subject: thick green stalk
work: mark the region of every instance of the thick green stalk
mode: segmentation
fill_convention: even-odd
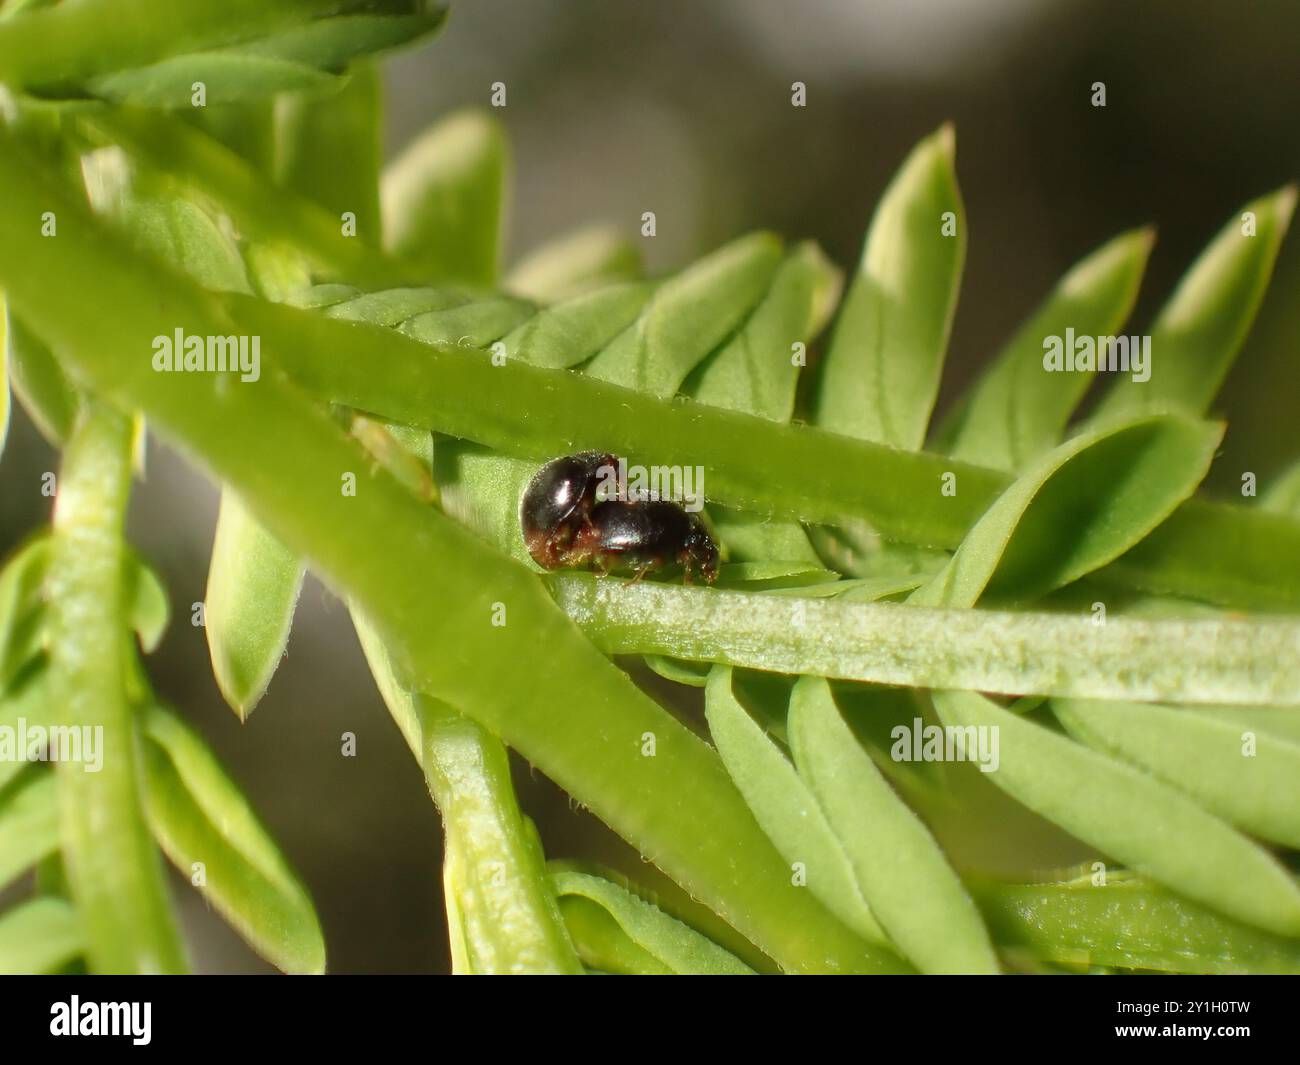
[[[398,655],[414,685],[461,709],[513,747],[785,967],[801,971],[889,969],[901,963],[862,942],[798,887],[708,746],[643,693],[583,637],[535,576],[417,499],[379,468],[319,409],[268,367],[255,383],[207,373],[154,372],[151,338],[182,328],[191,337],[238,332],[218,298],[146,261],[96,224],[2,133],[0,151],[15,162],[0,168],[0,276],[16,306],[97,388],[148,413],[152,425],[201,459],[217,477],[230,483],[271,531],[308,557],[334,590],[358,599]],[[50,208],[63,220],[58,241],[43,239],[30,221]],[[345,473],[355,475],[355,495],[340,490]],[[267,333],[262,336],[264,352],[285,338]],[[485,407],[494,402],[491,392],[475,397]]]
[[[961,689],[1003,693],[1063,695],[1086,692],[1098,699],[1156,700],[1199,704],[1300,705],[1300,624],[1293,620],[1177,619],[1161,620],[1115,617],[1098,626],[1090,615],[931,608],[907,605],[852,602],[834,598],[801,598],[645,583],[635,585],[581,574],[552,577],[560,606],[609,654],[657,654],[766,670],[913,687]]]
[[[456,906],[448,908],[449,920],[458,920],[460,928],[448,932],[462,938],[474,973],[581,973],[581,966],[567,934],[540,855],[533,848],[513,791],[507,754],[501,743],[475,722],[444,704],[422,698],[419,702],[424,742],[424,769],[431,794],[443,816],[447,870],[445,889],[456,893]]]
[[[955,548],[991,503],[1011,482],[1011,475],[928,452],[911,452],[797,425],[788,425],[687,401],[658,399],[578,374],[529,366],[516,359],[499,366],[479,352],[451,345],[425,344],[388,330],[232,295],[227,298],[236,321],[262,335],[264,351],[313,394],[405,423],[480,442],[511,456],[539,460],[588,448],[612,450],[636,462],[690,466],[707,462],[705,490],[710,500],[772,515],[825,524],[861,518],[887,538],[928,547]],[[1252,508],[1190,500],[1129,552],[1097,574],[1122,586],[1202,598],[1239,607],[1300,609],[1300,521]],[[943,474],[955,476],[956,495],[942,494]]]
[[[107,406],[93,402],[84,405],[63,458],[54,517],[55,536],[47,587],[51,612],[50,664],[53,701],[63,724],[100,738],[98,770],[87,760],[59,763],[63,848],[72,892],[81,913],[90,965],[96,972],[135,973],[184,971],[185,963],[169,905],[160,862],[147,829],[140,803],[135,733],[126,694],[125,647],[129,630],[125,612],[123,522],[131,475],[131,425],[129,419]]]

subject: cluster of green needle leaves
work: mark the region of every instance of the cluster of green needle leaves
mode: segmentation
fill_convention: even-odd
[[[668,278],[645,279],[633,246],[602,228],[567,236],[503,273],[499,250],[510,154],[498,123],[475,112],[445,118],[380,171],[380,82],[365,55],[434,29],[442,14],[422,3],[194,2],[182,17],[147,28],[94,1],[0,7],[0,79],[12,96],[0,178],[0,284],[8,293],[8,373],[30,417],[65,452],[53,527],[10,559],[0,578],[0,721],[104,726],[104,771],[0,762],[0,882],[37,867],[32,897],[0,917],[0,969],[178,970],[185,964],[150,836],[259,953],[289,971],[322,970],[325,950],[309,897],[203,742],[152,696],[141,661],[166,626],[166,593],[121,536],[140,419],[196,458],[224,487],[204,608],[216,682],[241,718],[254,710],[282,658],[306,566],[348,602],[371,672],[445,819],[444,884],[454,970],[462,972],[1049,971],[1095,967],[1203,972],[1300,970],[1300,892],[1288,852],[1300,847],[1300,516],[1292,473],[1253,505],[1196,498],[1224,428],[1205,416],[1253,321],[1296,199],[1291,187],[1245,205],[1199,257],[1149,328],[1155,368],[1146,384],[1118,376],[1080,419],[1088,375],[1042,372],[1043,337],[1123,332],[1153,243],[1150,230],[1125,233],[1088,255],[1054,287],[943,424],[931,423],[963,267],[966,227],[948,126],[920,142],[883,194],[848,285],[816,248],[760,233],[740,238]],[[518,494],[541,461],[590,446],[653,465],[704,466],[709,518],[727,554],[717,588],[538,573],[517,532]],[[987,781],[1096,855],[1091,872],[991,880],[944,844],[969,768],[891,758],[891,728],[915,722],[998,729],[1001,764]],[[507,746],[543,770],[671,879],[634,884],[609,871],[550,862],[511,788]],[[258,335],[264,363],[257,383],[152,371],[150,340],[180,327],[189,335]],[[632,682],[610,656],[629,655],[703,698],[704,715],[686,724]],[[57,29],[62,43],[47,56],[29,47]],[[40,236],[45,211],[58,218],[58,238]],[[211,107],[190,108],[200,80]],[[972,814],[964,831],[995,831]]]

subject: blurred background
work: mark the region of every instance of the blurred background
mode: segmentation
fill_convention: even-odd
[[[608,221],[639,239],[651,271],[669,271],[744,231],[768,227],[791,239],[814,238],[846,272],[853,269],[875,201],[913,143],[952,119],[969,229],[967,262],[940,408],[948,404],[1071,264],[1112,235],[1139,224],[1156,224],[1158,240],[1133,324],[1142,332],[1182,271],[1208,239],[1249,199],[1300,177],[1300,6],[1292,0],[1148,0],[1142,4],[1105,0],[707,0],[476,0],[455,5],[440,37],[388,60],[388,153],[450,109],[487,105],[493,81],[507,84],[507,106],[495,112],[510,133],[515,161],[506,262],[573,227]],[[315,897],[335,972],[446,971],[438,820],[418,770],[373,687],[344,607],[310,578],[305,586],[286,660],[247,725],[223,705],[212,678],[203,633],[189,624],[190,604],[202,599],[216,508],[216,491],[179,456],[154,443],[132,508],[131,539],[167,580],[175,620],[151,666],[157,689],[203,731],[250,797]],[[1300,238],[1291,236],[1253,336],[1217,404],[1231,426],[1207,489],[1235,493],[1246,469],[1266,478],[1300,453],[1296,363],[1300,351]],[[49,514],[38,485],[57,458],[17,409],[0,474],[0,556]],[[610,849],[607,833],[538,774],[519,763],[516,784],[553,857],[601,855],[635,871],[636,856]],[[174,881],[198,969],[207,972],[269,972],[179,878]],[[657,236],[637,237],[646,210],[657,212]],[[790,106],[793,81],[807,84],[807,107]],[[345,730],[357,736],[356,758],[339,753]],[[1010,859],[992,850],[979,856],[992,872]],[[1107,106],[1092,107],[1092,84],[1105,82]]]

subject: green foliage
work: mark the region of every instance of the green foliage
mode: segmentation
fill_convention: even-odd
[[[910,450],[921,447],[938,389],[965,256],[966,224],[955,173],[955,133],[946,125],[915,148],[881,199],[869,229],[859,270],[847,293],[819,381],[813,421],[825,429]]]
[[[1037,459],[984,513],[942,571],[909,598],[919,605],[973,606],[987,593],[991,598],[1031,600],[1094,571],[1138,543],[1192,493],[1205,474],[1222,435],[1222,426],[1168,417],[1130,420],[1077,436]]]
[[[302,561],[257,523],[229,490],[223,494],[214,539],[212,558],[204,601],[204,620],[215,678],[227,702],[243,720],[261,700],[284,652],[304,573]]]
[[[485,287],[496,281],[501,217],[508,160],[504,133],[494,119],[477,112],[462,112],[445,119],[418,138],[384,171],[381,190],[385,222],[384,246],[420,267],[420,276],[431,282],[452,280]]]
[[[1297,971],[1300,889],[1271,846],[1300,848],[1295,799],[1300,759],[1300,523],[1293,475],[1280,476],[1257,508],[1196,498],[1224,428],[1202,420],[1250,328],[1295,204],[1291,187],[1248,203],[1197,261],[1153,323],[1151,381],[1116,380],[1088,420],[1072,425],[1091,375],[1042,372],[1044,337],[1117,332],[1133,307],[1151,244],[1150,230],[1129,231],[1091,253],[1061,280],[937,430],[931,424],[967,244],[950,126],[921,141],[884,193],[839,311],[839,274],[814,245],[744,235],[671,276],[647,280],[627,238],[590,228],[541,249],[501,276],[510,152],[501,127],[479,112],[448,116],[379,173],[380,80],[369,57],[438,28],[443,10],[426,2],[198,1],[141,23],[142,0],[11,8],[0,21],[0,80],[15,92],[15,122],[0,133],[0,280],[6,289],[6,376],[42,433],[66,450],[52,536],[34,537],[0,573],[0,721],[104,725],[104,773],[0,762],[0,881],[55,861],[67,876],[38,878],[38,896],[0,915],[0,970],[49,971],[83,958],[92,971],[180,970],[185,962],[149,832],[245,940],[285,971],[321,972],[325,950],[309,894],[196,733],[156,705],[130,632],[147,654],[167,625],[166,591],[122,539],[133,422],[141,414],[225,486],[205,603],[217,683],[242,716],[259,700],[282,656],[305,564],[348,603],[376,684],[426,778],[447,830],[443,874],[453,966],[459,972],[750,972],[709,936],[607,877],[552,864],[513,794],[510,746],[787,972],[938,971],[1091,966],[1179,971]],[[715,589],[537,573],[518,536],[517,498],[539,461],[590,446],[653,465],[706,466],[710,519],[729,555]],[[988,883],[944,852],[939,821],[961,807],[957,770],[903,768],[881,754],[888,722],[931,713],[948,728],[997,728],[1002,750],[992,784],[1115,863],[1106,882]],[[185,332],[259,335],[265,365],[257,383],[151,371],[140,337]],[[703,688],[712,749],[608,659],[637,654],[670,681]],[[109,147],[88,167],[97,219],[66,164],[87,149]],[[193,81],[205,80],[213,111],[194,121],[161,112],[188,104]],[[29,220],[56,209],[61,239],[42,240]],[[800,368],[821,359],[803,409]],[[976,692],[1031,697],[1007,707]]]
[[[1041,963],[1079,968],[1094,966],[1198,974],[1295,973],[1300,966],[1300,940],[1277,936],[1229,919],[1171,893],[1142,878],[1111,871],[1100,884],[1090,876],[1045,883],[1011,884],[975,882],[971,885],[992,932],[1008,951],[1022,952]]]
[[[1084,748],[973,693],[940,692],[934,702],[945,725],[962,728],[998,726],[1000,737],[1000,769],[989,775],[994,783],[1030,808],[1067,829],[1073,835],[1179,893],[1244,922],[1284,936],[1300,936],[1300,886],[1270,854],[1183,794],[1128,766]]]
[[[1071,268],[1030,319],[992,361],[962,403],[957,406],[937,435],[936,443],[955,457],[988,465],[1018,469],[1059,442],[1068,421],[1092,380],[1087,373],[1050,377],[1042,372],[1043,337],[1065,335],[1068,329],[1080,336],[1110,336],[1119,332],[1134,304],[1155,234],[1145,228],[1118,236]]]
[[[751,975],[754,971],[723,948],[614,881],[575,869],[553,865],[550,878],[566,923],[586,965],[603,971],[639,975]]]
[[[317,973],[325,971],[325,946],[311,900],[240,792],[196,734],[167,711],[152,705],[143,714],[145,777],[145,801],[151,826],[161,849],[258,953],[286,972]]]
[[[997,973],[999,962],[971,901],[937,845],[917,816],[895,795],[842,718],[824,679],[805,677],[794,686],[787,726],[795,764],[843,845],[864,897],[901,951],[923,972]]]

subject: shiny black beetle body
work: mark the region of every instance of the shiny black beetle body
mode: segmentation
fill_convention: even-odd
[[[687,584],[697,574],[710,583],[716,578],[719,551],[702,519],[671,501],[602,499],[597,492],[603,478],[619,465],[616,456],[592,451],[556,459],[542,467],[530,482],[521,499],[520,522],[525,543],[532,558],[546,570],[587,566],[603,574],[614,570],[633,571],[635,578],[674,563],[682,566]]]
[[[674,563],[682,565],[687,584],[697,572],[709,584],[717,577],[718,550],[702,520],[676,503],[665,501],[622,502],[610,501],[597,504],[591,514],[591,529],[577,534],[574,545],[574,555],[603,571],[615,569],[633,570],[638,576]]]
[[[594,505],[602,467],[617,467],[617,457],[604,453],[590,451],[551,460],[535,474],[523,494],[520,507],[520,525],[529,554],[545,569],[555,569],[571,564],[565,561],[579,532],[590,526],[590,514]]]

